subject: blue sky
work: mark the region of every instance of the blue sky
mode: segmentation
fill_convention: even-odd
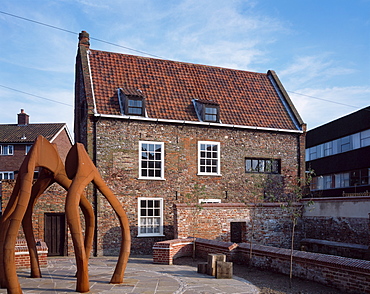
[[[267,73],[268,69],[275,70],[302,117],[310,129],[370,105],[370,0],[243,0],[185,0],[181,1],[143,0],[3,0],[0,6],[0,123],[14,123],[21,108],[30,115],[30,122],[66,122],[73,133],[74,67],[79,32],[85,30],[94,38],[119,45],[115,46],[96,40],[91,40],[91,48],[101,50],[139,55],[143,54],[123,48],[127,47],[167,59]],[[4,14],[4,12],[62,29],[60,30]]]

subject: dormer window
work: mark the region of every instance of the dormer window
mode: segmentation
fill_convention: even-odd
[[[128,116],[129,115],[137,115],[142,116],[143,114],[143,98],[139,99],[131,97],[128,97],[127,102],[128,105],[126,107]]]
[[[120,88],[118,91],[118,95],[121,113],[123,115],[145,116],[145,98],[141,92],[140,90],[130,89],[124,89]]]
[[[208,122],[212,122],[216,123],[220,122],[220,120],[219,116],[220,110],[219,106],[216,102],[209,100],[202,100],[194,99],[193,102],[198,118],[201,121]]]
[[[204,105],[204,121],[214,122],[218,122],[218,107],[213,106],[209,105]]]

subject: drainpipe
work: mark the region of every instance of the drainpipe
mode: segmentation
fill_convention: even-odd
[[[96,257],[98,256],[98,204],[98,193],[96,188],[94,184],[93,188],[94,214],[95,227],[94,225],[94,245],[93,256]],[[93,118],[93,159],[92,159],[95,166],[96,166],[97,158],[97,141],[96,137],[97,133],[97,123],[99,119],[94,117]]]

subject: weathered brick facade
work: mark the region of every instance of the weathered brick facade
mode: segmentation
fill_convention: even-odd
[[[98,143],[96,147],[96,164],[103,178],[121,201],[129,217],[132,233],[132,252],[137,253],[149,253],[153,243],[158,241],[162,238],[137,237],[137,213],[138,197],[164,197],[164,239],[172,239],[174,235],[173,203],[191,203],[197,200],[192,196],[194,185],[205,186],[203,198],[221,199],[222,202],[235,203],[249,203],[254,196],[256,176],[245,172],[245,157],[277,158],[281,160],[281,169],[285,173],[274,176],[284,179],[285,188],[293,185],[288,179],[296,179],[298,175],[299,159],[299,134],[229,129],[223,128],[204,127],[109,119],[101,119],[95,124],[95,130]],[[138,180],[139,170],[138,156],[139,152],[139,141],[149,141],[164,142],[165,154],[165,180]],[[99,254],[117,254],[119,249],[118,245],[120,232],[115,216],[107,202],[101,199],[98,214],[98,242],[101,246],[98,250]],[[221,143],[221,176],[197,176],[197,141],[216,141]]]
[[[171,239],[175,236],[173,204],[198,202],[198,198],[218,199],[225,203],[256,203],[263,197],[264,189],[256,188],[264,176],[283,185],[281,193],[288,192],[297,179],[304,176],[305,125],[275,73],[271,70],[265,74],[133,56],[90,49],[88,32],[80,32],[76,65],[75,98],[75,141],[83,143],[105,181],[125,208],[131,225],[132,250],[133,254],[150,253],[154,243],[162,240]],[[120,238],[119,224],[109,204],[97,191],[91,189],[89,193],[94,203],[97,227],[94,254],[118,254]],[[163,200],[163,232],[153,234],[139,231],[139,196]],[[140,142],[149,141],[163,144],[164,160],[160,164],[164,176],[153,179],[139,175]],[[216,142],[220,149],[217,153],[217,168],[220,172],[200,172],[198,165],[198,145],[200,141]],[[266,170],[259,174],[246,172],[246,158],[274,160],[279,163],[279,170],[275,175]],[[206,108],[216,111],[207,118]],[[196,187],[202,189],[196,193]]]

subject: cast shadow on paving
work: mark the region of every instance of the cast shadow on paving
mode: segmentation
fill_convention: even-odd
[[[134,257],[130,258],[126,270],[123,284],[109,284],[110,279],[117,261],[114,257],[92,258],[89,260],[90,293],[153,293],[157,294],[184,293],[188,294],[195,293],[248,293],[253,294],[259,292],[257,287],[245,280],[237,277],[222,280],[203,274],[197,273],[197,269],[193,267],[185,265],[167,265],[153,264],[151,256],[145,257]],[[47,267],[42,269],[42,278],[33,279],[29,278],[30,269],[18,271],[19,280],[24,293],[75,293],[76,284],[76,280],[75,276],[76,270],[75,262],[73,257],[64,257],[60,258],[49,258]],[[6,289],[0,289],[0,293],[6,293]]]

